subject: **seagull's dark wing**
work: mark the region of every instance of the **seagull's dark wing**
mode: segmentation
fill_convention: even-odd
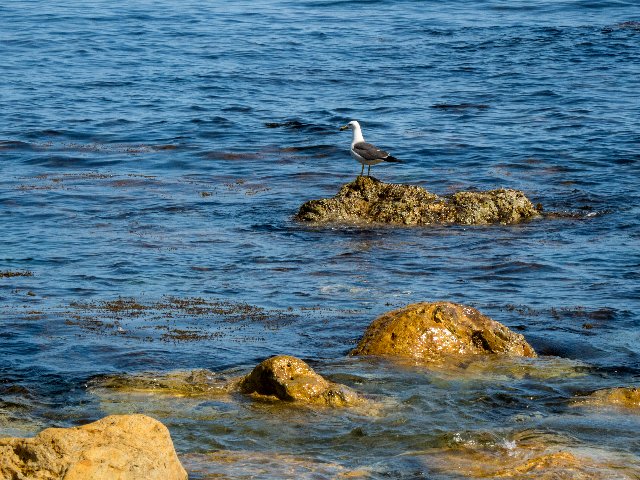
[[[380,160],[393,162],[398,160],[387,152],[378,148],[371,144],[366,142],[360,142],[353,145],[353,150],[356,154],[369,161]]]

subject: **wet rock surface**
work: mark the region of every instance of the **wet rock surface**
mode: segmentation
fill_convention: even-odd
[[[479,433],[473,438],[454,438],[449,446],[424,453],[424,461],[434,471],[440,473],[453,473],[464,478],[495,478],[555,480],[586,480],[635,479],[640,471],[637,460],[630,456],[618,455],[594,447],[588,448],[571,446],[571,440],[558,435],[530,430],[515,433],[511,438],[496,441],[495,435]]]
[[[510,224],[521,222],[539,216],[539,211],[520,190],[500,189],[483,192],[459,192],[449,197],[440,197],[416,185],[386,184],[372,177],[359,176],[353,181],[342,186],[339,192],[332,198],[308,201],[301,206],[295,218],[299,221],[321,223],[373,223],[403,225],[461,224],[467,225]]]
[[[132,393],[147,393],[164,395],[176,397],[211,397],[225,395],[232,392],[237,383],[206,369],[188,371],[177,371],[164,373],[152,372],[133,375],[112,375],[96,377],[90,382],[91,390],[102,389]]]
[[[360,402],[360,397],[353,391],[346,386],[328,381],[313,371],[310,366],[301,360],[292,356],[281,355],[265,360],[255,367],[252,372],[243,378],[239,384],[239,389],[242,393],[251,394],[274,398],[285,401],[333,406],[345,406],[354,405]]]
[[[462,356],[493,354],[522,357],[535,357],[536,353],[522,335],[513,332],[503,325],[482,314],[474,308],[448,302],[436,302],[432,303],[416,303],[380,316],[372,322],[351,355],[373,355],[407,357],[424,362],[440,363],[452,358],[458,359]]]
[[[51,480],[55,479],[76,480],[186,480],[187,474],[178,459],[167,428],[158,421],[143,415],[113,415],[80,427],[68,428],[47,428],[33,438],[0,438],[0,478],[19,480]]]
[[[349,387],[326,380],[303,361],[293,356],[279,355],[268,359],[260,363],[246,376],[229,376],[220,375],[208,370],[178,371],[161,374],[152,372],[134,375],[114,375],[98,377],[90,382],[92,391],[96,392],[113,391],[127,393],[156,394],[174,397],[195,397],[214,398],[227,397],[239,394],[248,395],[256,399],[335,407],[363,405],[366,401]]]
[[[619,387],[617,388],[605,389],[596,391],[587,397],[577,403],[594,406],[616,407],[636,410],[634,411],[640,412],[640,388],[636,387]]]

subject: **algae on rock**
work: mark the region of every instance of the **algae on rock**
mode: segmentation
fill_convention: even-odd
[[[577,403],[585,405],[607,407],[617,407],[636,411],[640,412],[640,387],[618,387],[594,391],[591,395],[577,401]]]
[[[407,225],[454,224],[481,225],[497,223],[504,224],[512,224],[539,216],[539,212],[520,190],[500,189],[483,192],[459,192],[450,197],[440,197],[418,186],[412,185],[388,184],[371,177],[360,176],[353,181],[342,186],[339,192],[332,198],[308,201],[301,206],[295,218],[300,221],[322,223],[373,223]]]

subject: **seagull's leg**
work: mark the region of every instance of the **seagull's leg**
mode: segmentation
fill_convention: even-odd
[[[369,165],[368,168],[368,175],[366,176],[370,177],[370,171],[371,165]]]
[[[362,167],[362,168],[360,176],[362,176],[364,172],[364,166],[365,166],[363,162]]]

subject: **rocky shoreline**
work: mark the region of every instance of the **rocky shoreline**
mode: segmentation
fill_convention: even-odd
[[[166,427],[147,415],[129,415],[113,415],[80,427],[45,429],[33,438],[0,438],[0,478],[43,480],[58,478],[69,480],[145,479],[182,480],[188,476],[179,460]],[[421,368],[450,367],[454,375],[458,364],[477,358],[490,357],[497,360],[522,357],[536,360],[537,354],[525,338],[471,307],[449,302],[421,302],[383,314],[371,323],[350,356],[370,356],[402,361],[408,359]],[[124,395],[133,391],[180,396],[200,396],[239,395],[260,402],[278,402],[310,408],[351,408],[374,403],[371,399],[351,388],[325,379],[302,360],[288,355],[280,355],[264,360],[246,375],[229,379],[216,378],[212,372],[202,371],[151,377],[104,377],[98,380],[96,387],[117,390]],[[469,471],[487,478],[514,477],[531,474],[543,479],[557,478],[558,472],[576,478],[605,478],[614,466],[599,463],[561,448],[550,449],[544,445],[523,445],[514,458],[492,463],[489,457],[470,458],[461,450],[446,450],[431,453],[436,462],[443,461],[443,472],[453,465],[464,465]],[[620,407],[640,412],[639,390],[635,388],[618,388],[594,392],[590,395],[576,400],[575,404],[600,408]],[[589,477],[591,473],[600,471],[603,476]]]
[[[168,429],[156,419],[140,414],[109,415],[85,426],[66,428],[47,428],[32,438],[0,438],[0,479],[25,480],[46,480],[59,479],[185,480],[187,473],[176,453]],[[537,353],[524,337],[469,306],[441,301],[414,303],[386,313],[373,320],[347,358],[359,358],[390,362],[398,369],[410,367],[448,373],[452,377],[466,375],[483,359],[491,359],[489,367],[481,367],[475,374],[481,376],[493,370],[523,370],[522,375],[535,375]],[[207,399],[226,397],[244,401],[329,411],[348,409],[368,416],[380,411],[381,400],[351,387],[325,378],[304,361],[293,356],[282,354],[265,359],[244,375],[225,378],[207,370],[181,372],[99,376],[90,382],[90,392],[108,391],[124,396],[136,393]],[[541,216],[542,206],[536,206],[519,190],[500,189],[483,192],[459,192],[442,198],[418,186],[387,184],[374,178],[361,176],[343,186],[333,198],[308,201],[300,207],[295,220],[316,224],[355,224],[423,226],[434,225],[509,225],[531,220]],[[445,473],[464,471],[485,478],[508,477],[522,478],[535,472],[536,478],[551,479],[560,474],[574,478],[602,478],[588,476],[601,471],[603,479],[618,466],[595,462],[570,450],[536,443],[530,444],[525,440],[504,460],[482,451],[466,451],[461,447],[437,449],[429,453],[430,464]],[[166,313],[174,317],[182,315],[252,317],[268,322],[291,319],[294,314],[288,311],[268,311],[247,305],[226,303],[197,298],[185,299],[167,298],[152,304],[123,299],[97,304],[74,304],[71,322],[92,330],[109,329],[125,337],[129,329],[123,328],[125,314]],[[640,409],[638,388],[621,388],[593,392],[575,399],[573,403],[577,407]],[[206,462],[226,461],[253,462],[258,452],[243,454],[220,451],[215,455],[186,455],[185,460],[207,471]],[[168,329],[163,339],[176,340],[209,338],[199,330]],[[348,478],[369,478],[367,471],[343,471],[337,465],[330,468]],[[285,468],[304,464],[304,460],[283,457]],[[31,275],[31,272],[4,272],[3,276]],[[532,365],[509,365],[519,359],[530,360]],[[96,318],[96,311],[114,319],[108,322]]]

